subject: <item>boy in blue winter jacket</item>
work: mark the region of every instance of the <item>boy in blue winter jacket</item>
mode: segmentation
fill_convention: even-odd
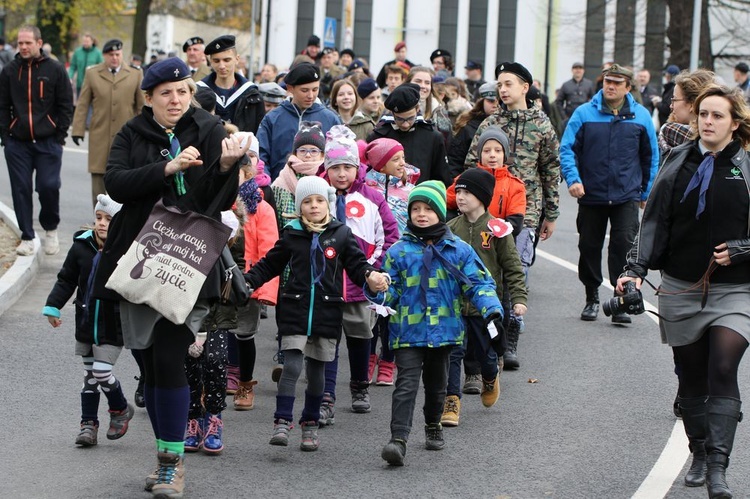
[[[394,351],[398,372],[392,400],[391,440],[382,450],[382,458],[392,465],[403,465],[420,378],[424,381],[425,399],[424,409],[426,445],[427,450],[440,450],[444,447],[443,432],[440,422],[446,395],[449,358],[453,346],[463,344],[464,326],[461,318],[462,298],[468,299],[497,333],[492,321],[502,317],[502,307],[496,293],[494,280],[472,247],[451,233],[446,224],[446,192],[443,183],[438,181],[426,181],[416,187],[409,195],[408,210],[410,218],[403,236],[388,250],[383,268],[392,279],[383,305],[392,308],[389,325],[390,346]]]

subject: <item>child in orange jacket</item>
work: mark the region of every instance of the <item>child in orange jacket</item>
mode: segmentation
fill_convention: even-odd
[[[523,181],[511,174],[505,164],[505,158],[509,149],[509,142],[505,133],[498,127],[493,126],[486,129],[481,135],[477,144],[477,154],[480,158],[480,162],[476,166],[492,174],[495,178],[495,187],[491,203],[487,209],[493,217],[501,218],[509,222],[513,227],[513,236],[517,236],[522,228],[526,210],[526,195]],[[448,209],[456,210],[455,179],[453,184],[447,189],[447,201]]]

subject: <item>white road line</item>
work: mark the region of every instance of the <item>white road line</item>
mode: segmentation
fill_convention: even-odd
[[[88,150],[83,149],[79,149],[70,147],[66,147],[64,146],[63,148],[64,152],[73,152],[77,153],[88,154]]]
[[[678,420],[675,424],[665,447],[649,473],[631,499],[652,499],[665,497],[678,477],[685,463],[690,455],[688,451],[688,442],[682,422]],[[577,265],[537,248],[536,255],[577,274]],[[656,311],[656,306],[644,300],[646,309]],[[652,314],[647,314],[648,317],[658,324],[658,319]],[[602,284],[609,289],[614,290],[607,281]]]

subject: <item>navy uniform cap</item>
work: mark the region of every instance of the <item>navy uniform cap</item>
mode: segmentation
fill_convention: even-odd
[[[204,40],[200,37],[196,36],[190,38],[186,40],[182,47],[183,52],[187,52],[188,48],[193,45],[200,44],[204,44]]]
[[[284,83],[291,86],[300,85],[316,82],[320,80],[320,74],[317,67],[310,63],[301,63],[291,69],[284,78]]]
[[[123,44],[122,40],[117,39],[108,40],[104,45],[102,49],[102,53],[108,53],[112,51],[122,50]]]
[[[451,57],[451,53],[448,51],[444,49],[435,49],[430,56],[430,61],[432,62],[438,57]]]
[[[191,73],[186,63],[177,57],[172,57],[155,63],[150,67],[143,79],[141,85],[141,90],[150,90],[162,83],[180,81],[186,79],[191,78]]]
[[[405,112],[414,108],[418,105],[420,97],[420,89],[419,85],[412,83],[404,83],[404,84],[397,86],[387,97],[384,104],[387,109],[395,113]]]
[[[222,35],[205,45],[204,54],[209,55],[226,51],[235,48],[236,44],[236,40],[234,35]]]
[[[499,74],[504,73],[511,73],[516,75],[524,81],[530,85],[533,83],[533,78],[530,72],[524,66],[519,63],[515,62],[504,62],[496,67],[495,73],[495,77],[498,78]]]

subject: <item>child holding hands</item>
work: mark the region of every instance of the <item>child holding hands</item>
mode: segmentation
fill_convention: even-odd
[[[388,250],[383,268],[392,278],[383,304],[393,309],[390,318],[390,346],[395,351],[398,374],[392,398],[391,441],[383,448],[381,456],[389,465],[403,466],[420,377],[423,379],[425,395],[424,411],[426,444],[427,450],[440,450],[444,447],[443,430],[440,422],[446,394],[449,358],[453,346],[462,344],[465,332],[461,316],[462,297],[467,298],[477,309],[493,331],[497,334],[493,321],[502,317],[502,307],[495,291],[495,284],[487,269],[471,246],[452,234],[445,222],[446,210],[445,186],[440,181],[426,181],[414,188],[409,195],[409,219],[407,229],[398,242]]]
[[[245,274],[249,286],[254,289],[282,273],[288,264],[291,272],[280,294],[280,301],[284,314],[278,318],[281,348],[285,359],[284,369],[279,381],[273,432],[270,445],[287,446],[292,425],[296,384],[305,360],[308,384],[301,418],[302,436],[300,448],[304,451],[316,451],[319,446],[318,430],[325,378],[325,363],[333,360],[341,333],[343,298],[343,269],[358,287],[367,283],[372,291],[384,291],[387,287],[387,278],[368,263],[349,228],[331,216],[331,204],[335,202],[334,190],[321,178],[314,176],[299,178],[295,193],[296,214],[300,217],[287,225],[272,250]]]

